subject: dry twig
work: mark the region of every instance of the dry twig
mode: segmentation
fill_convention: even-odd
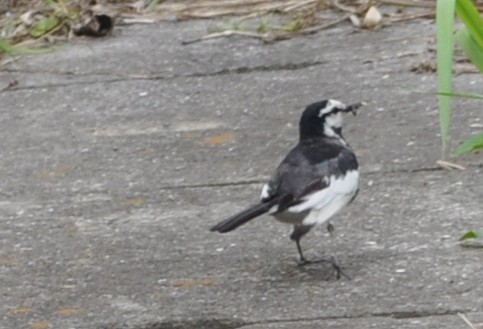
[[[434,18],[435,16],[435,12],[433,11],[429,12],[428,12],[411,15],[408,15],[400,17],[393,17],[388,19],[388,20],[390,23],[394,23],[406,21],[411,20],[422,18]]]
[[[461,313],[457,313],[460,318],[472,329],[476,329],[476,328],[468,319],[465,315]]]
[[[451,170],[455,169],[459,170],[463,170],[467,169],[463,166],[459,165],[458,164],[443,160],[439,160],[435,163],[445,169]]]
[[[227,37],[235,35],[254,38],[259,39],[264,41],[268,41],[271,40],[270,34],[267,33],[263,34],[258,33],[254,32],[245,31],[231,30],[225,30],[225,31],[213,33],[194,39],[185,41],[182,42],[182,44],[186,45],[194,43],[211,39],[223,37]]]
[[[330,28],[348,19],[351,14],[346,14],[340,18],[326,24],[318,26],[314,26],[302,29],[296,32],[269,33],[260,33],[247,31],[231,30],[227,30],[220,32],[211,33],[202,37],[190,40],[184,41],[181,43],[185,45],[216,38],[225,37],[235,36],[234,35],[253,38],[259,39],[263,41],[268,43],[273,42],[279,40],[283,40],[295,35],[308,35],[313,34],[324,29]]]
[[[305,35],[313,34],[322,30],[327,29],[339,24],[340,23],[349,19],[352,14],[346,14],[338,19],[323,25],[310,27],[303,29],[299,31],[300,34]]]

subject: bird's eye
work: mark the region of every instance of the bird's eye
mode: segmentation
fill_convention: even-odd
[[[325,115],[327,116],[331,116],[336,115],[339,111],[340,113],[340,109],[338,108],[332,108],[334,109],[330,109],[332,110]]]

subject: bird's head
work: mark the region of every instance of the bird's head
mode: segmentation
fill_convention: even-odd
[[[320,137],[342,137],[342,133],[343,113],[347,113],[351,112],[355,115],[358,108],[365,105],[361,102],[349,105],[346,105],[336,100],[329,99],[321,101],[308,105],[301,116],[299,127],[300,131],[300,139],[302,140],[307,138]]]

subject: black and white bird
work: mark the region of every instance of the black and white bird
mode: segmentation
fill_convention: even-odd
[[[266,212],[282,222],[292,224],[294,229],[290,237],[296,244],[300,259],[299,265],[322,261],[310,261],[305,258],[299,240],[315,226],[328,222],[330,218],[354,200],[358,192],[359,171],[356,156],[342,135],[343,113],[351,112],[355,115],[356,111],[364,103],[356,103],[348,106],[338,101],[329,99],[317,102],[307,106],[302,114],[299,125],[299,142],[288,154],[283,160],[272,175],[268,183],[264,185],[261,194],[260,201],[241,212],[224,220],[212,227],[211,231],[223,233],[231,231]],[[333,262],[339,278],[341,272],[337,265]]]

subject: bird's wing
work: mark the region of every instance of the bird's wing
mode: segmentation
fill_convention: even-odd
[[[351,150],[344,145],[336,144],[319,143],[315,142],[311,143],[299,144],[289,153],[279,166],[268,183],[263,187],[261,198],[263,203],[276,198],[285,203],[279,202],[276,212],[288,210],[292,212],[301,212],[315,208],[323,208],[339,196],[352,196],[357,190],[358,175],[356,170],[358,165],[355,156]],[[355,173],[349,175],[346,173]]]
[[[315,209],[323,209],[332,204],[337,204],[339,199],[344,206],[349,202],[358,190],[358,179],[359,175],[357,171],[354,170],[349,172],[345,175],[340,177],[331,176],[329,179],[329,184],[324,188],[306,195],[300,198],[300,202],[288,208],[288,211],[298,213],[308,210]]]

